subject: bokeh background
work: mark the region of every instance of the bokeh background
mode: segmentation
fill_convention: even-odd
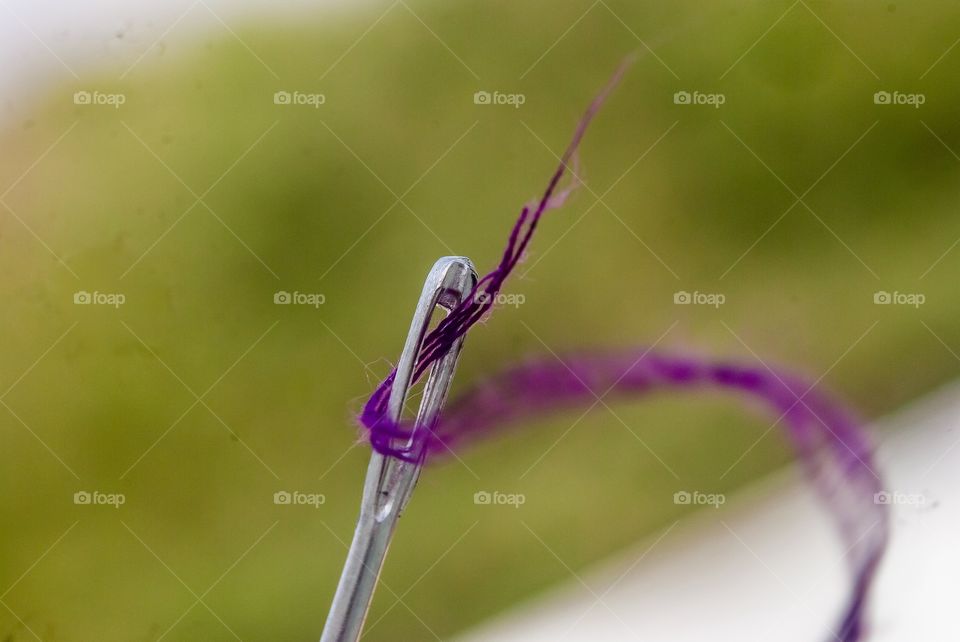
[[[866,418],[879,416],[960,374],[958,206],[960,87],[956,84],[960,9],[943,3],[713,2],[397,2],[244,13],[214,1],[181,2],[163,22],[142,20],[134,3],[96,29],[37,35],[35,9],[6,0],[7,29],[27,33],[23,56],[45,58],[53,71],[4,86],[0,162],[0,394],[3,437],[0,632],[5,640],[313,640],[319,636],[354,526],[368,448],[358,441],[353,415],[399,353],[424,275],[439,255],[468,254],[482,271],[494,265],[519,207],[541,192],[582,110],[625,56],[636,51],[637,61],[595,121],[581,149],[585,184],[565,208],[549,213],[507,294],[518,295],[469,336],[453,391],[517,358],[582,348],[642,345],[791,368],[851,402]],[[673,503],[674,492],[697,489],[726,494],[785,465],[791,456],[772,420],[727,396],[666,396],[546,417],[428,469],[398,531],[364,637],[372,641],[445,639],[650,534],[694,508]],[[524,495],[523,507],[476,505],[477,491]],[[122,306],[74,304],[77,292],[123,294]],[[323,495],[319,507],[275,504],[280,491]],[[76,504],[77,492],[123,494],[123,506]],[[723,305],[677,305],[677,292],[723,294]],[[322,295],[323,305],[276,305],[279,291]],[[475,103],[478,90],[524,96],[520,106]],[[275,92],[323,94],[323,105],[275,103]],[[877,292],[923,295],[923,305],[875,304]],[[676,104],[676,92],[722,95],[723,105]],[[123,96],[123,105],[76,104],[75,92]],[[875,92],[924,97],[922,105],[876,103]],[[97,65],[74,53],[81,47],[98,51]]]

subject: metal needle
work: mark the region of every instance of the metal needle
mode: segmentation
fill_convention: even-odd
[[[390,541],[397,522],[410,497],[418,479],[423,459],[411,462],[373,452],[365,480],[359,519],[320,642],[356,642],[360,636]],[[472,290],[478,277],[470,260],[464,257],[443,257],[436,262],[426,279],[397,368],[397,372],[388,402],[388,416],[395,422],[399,421],[410,386],[417,356],[435,310],[439,306],[449,311],[457,307]],[[433,425],[444,403],[456,366],[463,341],[463,336],[455,342],[450,351],[435,363],[430,370],[417,416],[414,430]]]

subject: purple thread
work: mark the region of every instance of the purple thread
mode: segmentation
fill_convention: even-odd
[[[643,351],[625,351],[612,353],[578,353],[565,358],[532,361],[512,367],[470,388],[449,406],[425,445],[432,452],[446,451],[505,426],[565,408],[585,406],[609,395],[631,400],[656,391],[682,390],[686,391],[729,390],[763,402],[785,425],[787,434],[806,473],[830,511],[845,545],[853,579],[852,593],[832,639],[848,642],[863,640],[866,599],[889,535],[889,507],[874,500],[883,487],[874,466],[871,445],[856,420],[842,407],[796,377],[756,367]]]
[[[578,123],[573,137],[565,151],[543,195],[537,203],[524,206],[509,236],[506,248],[497,267],[480,279],[469,295],[425,337],[418,355],[411,382],[416,382],[431,365],[447,353],[455,341],[488,314],[503,284],[522,257],[544,212],[562,206],[569,195],[579,184],[577,173],[577,149],[588,125],[609,94],[619,81],[633,60],[629,58],[622,63],[606,86],[594,99]],[[422,441],[430,430],[417,431],[415,442],[405,447],[394,446],[394,441],[406,432],[401,426],[394,424],[387,415],[389,399],[396,373],[395,368],[377,388],[365,405],[359,418],[361,425],[368,430],[371,444],[378,452],[410,461],[417,461],[425,454]],[[558,192],[557,188],[572,161],[573,183]]]
[[[656,390],[731,390],[759,400],[777,413],[806,473],[833,516],[847,549],[854,586],[837,628],[830,638],[845,642],[864,640],[866,600],[889,537],[889,507],[874,500],[883,485],[874,469],[869,439],[848,411],[796,377],[762,368],[646,352],[580,353],[562,360],[532,361],[512,367],[468,390],[446,408],[434,426],[414,426],[407,422],[394,422],[387,416],[387,404],[396,374],[396,369],[375,389],[359,417],[373,448],[384,455],[410,461],[423,461],[428,455],[444,452],[523,419],[542,415],[566,407],[583,405],[610,394],[632,399]],[[496,268],[480,279],[468,297],[427,335],[419,351],[412,381],[417,381],[431,365],[446,354],[454,342],[489,313],[498,292],[523,255],[544,212],[562,205],[577,184],[577,149],[589,123],[632,61],[626,60],[579,120],[573,137],[540,200],[523,208],[510,234],[504,254]],[[556,191],[570,163],[574,164],[572,184],[562,190]]]

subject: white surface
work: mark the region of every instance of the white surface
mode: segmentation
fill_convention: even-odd
[[[721,509],[704,508],[695,517],[657,535],[629,552],[573,579],[561,588],[461,638],[459,642],[533,642],[638,640],[682,642],[765,640],[808,642],[829,641],[848,587],[841,544],[834,535],[829,518],[794,471],[771,483],[767,482],[731,500]],[[960,641],[960,622],[955,611],[960,573],[960,506],[960,386],[952,385],[883,421],[886,438],[879,447],[878,462],[892,491],[923,495],[923,506],[898,505],[893,507],[893,538],[876,586],[871,612],[872,642]]]

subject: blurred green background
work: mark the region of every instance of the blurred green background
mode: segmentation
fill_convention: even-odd
[[[408,2],[306,13],[297,23],[231,21],[234,35],[201,6],[188,18],[199,30],[170,33],[121,79],[130,62],[51,89],[2,134],[0,246],[2,428],[7,458],[2,474],[3,640],[317,640],[354,526],[368,450],[351,418],[399,353],[422,280],[436,257],[468,254],[483,272],[495,263],[520,205],[540,193],[582,110],[626,53],[640,57],[598,117],[581,150],[586,186],[561,210],[549,213],[508,292],[525,296],[523,305],[502,308],[469,335],[455,389],[519,357],[591,346],[649,345],[790,367],[849,399],[865,416],[876,417],[958,375],[960,343],[958,175],[960,87],[956,84],[960,8],[939,3],[663,3],[610,1],[596,3]],[[366,640],[433,640],[453,635],[666,526],[689,509],[671,501],[678,489],[726,493],[783,465],[790,455],[769,416],[744,410],[735,398],[669,396],[547,417],[427,470],[397,534],[368,623]],[[525,494],[522,508],[474,505],[477,491]],[[121,108],[73,103],[80,90],[124,94]],[[74,504],[79,491],[124,494],[121,508]],[[277,491],[324,494],[319,508],[274,504]],[[74,305],[77,291],[124,294],[123,306]],[[274,305],[277,291],[324,294],[323,306]],[[677,291],[724,294],[723,306],[674,305]],[[874,305],[877,291],[924,294],[923,306]],[[474,104],[476,91],[524,94],[523,106]],[[723,106],[674,104],[679,91],[724,94]],[[922,107],[874,103],[877,91],[925,95]],[[277,91],[325,95],[322,106],[274,104]]]

